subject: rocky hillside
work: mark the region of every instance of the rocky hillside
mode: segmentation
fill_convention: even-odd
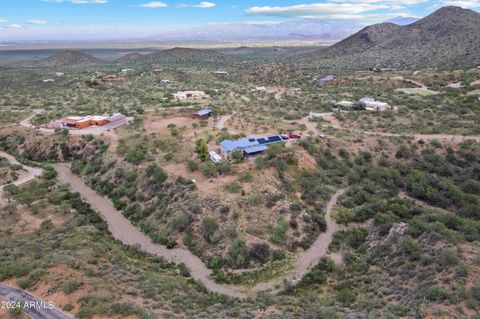
[[[219,62],[223,62],[227,60],[227,56],[213,50],[198,49],[186,48],[181,48],[177,47],[175,48],[169,49],[149,54],[142,58],[145,62],[158,63],[196,63],[209,62],[214,63]]]
[[[455,7],[445,7],[410,25],[400,26],[390,23],[383,23],[367,27],[355,34],[331,47],[302,56],[299,60],[303,64],[309,63],[328,68],[349,70],[364,69],[374,67],[383,67],[405,69],[425,68],[429,67],[450,68],[469,66],[475,66],[480,64],[480,31],[480,14],[474,11]]]
[[[132,52],[134,53],[130,53],[123,56],[116,60],[119,62],[129,62],[136,61],[145,56],[141,54],[136,52]]]
[[[39,60],[38,64],[42,66],[49,66],[47,67],[56,66],[66,66],[81,65],[85,65],[94,64],[102,62],[101,60],[82,52],[73,50],[64,50],[58,52],[52,56]]]

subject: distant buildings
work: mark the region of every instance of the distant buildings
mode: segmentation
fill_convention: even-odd
[[[64,76],[64,73],[62,72],[56,72],[55,75],[55,77],[60,77]]]
[[[203,119],[210,117],[212,115],[213,111],[212,109],[201,109],[195,113],[195,117]]]
[[[81,129],[86,128],[90,126],[105,126],[107,125],[109,129],[113,129],[128,123],[127,122],[127,118],[123,114],[119,113],[115,113],[110,116],[106,115],[72,116],[66,118],[62,120],[62,124],[64,127]]]
[[[463,82],[454,82],[456,83],[451,83],[447,84],[447,87],[457,89],[462,88],[465,86],[461,83]]]
[[[336,101],[335,105],[340,106],[347,108],[353,108],[356,104],[356,102],[344,100],[341,101],[337,102]]]
[[[122,80],[126,78],[127,76],[123,74],[119,74],[121,75],[107,75],[102,78],[103,81],[109,81]]]
[[[166,79],[162,79],[160,82],[163,84],[168,84],[173,82],[173,81]]]
[[[313,77],[313,81],[317,83],[318,84],[325,84],[334,81],[336,81],[337,78],[335,76],[331,75],[326,75],[328,76],[317,76]]]
[[[391,106],[388,103],[376,101],[373,98],[369,97],[365,97],[359,100],[359,104],[365,108],[365,110],[370,111],[377,111],[384,112],[382,111],[392,110]]]
[[[224,70],[218,70],[214,72],[214,74],[219,75],[228,75],[228,72]]]
[[[44,79],[43,82],[44,83],[54,82],[54,79]]]
[[[122,69],[121,72],[121,73],[125,74],[131,72],[135,71],[133,70],[135,69],[127,68],[126,69]]]
[[[269,92],[268,91],[266,87],[262,86],[257,86],[259,87],[256,87],[252,90],[251,91],[255,93],[260,93],[264,94]]]
[[[268,145],[275,143],[282,142],[285,140],[279,135],[274,135],[261,138],[251,138],[247,137],[232,141],[227,139],[220,142],[222,156],[226,159],[230,158],[232,153],[237,152],[237,151],[247,155],[252,155],[260,153],[268,149]]]
[[[209,96],[203,91],[180,91],[173,94],[173,95],[175,99],[180,100],[199,99],[206,98]]]
[[[371,71],[378,73],[385,72],[392,72],[397,70],[393,68],[379,68],[373,67],[375,68],[371,68]]]

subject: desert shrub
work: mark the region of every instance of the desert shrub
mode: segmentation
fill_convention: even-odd
[[[251,246],[250,245],[248,256],[249,254],[249,259],[263,264],[263,263],[267,262],[271,255],[271,253],[269,245],[265,243],[256,243]]]
[[[202,235],[205,240],[210,243],[215,243],[216,241],[215,235],[219,227],[217,220],[213,217],[204,217],[202,221]]]
[[[197,171],[199,168],[199,164],[194,160],[191,159],[187,160],[187,167],[190,171],[194,172],[192,171]]]
[[[445,300],[448,296],[447,292],[441,287],[439,286],[433,286],[426,289],[426,298],[431,301],[439,302]]]
[[[288,224],[284,218],[282,217],[275,228],[274,228],[270,237],[270,239],[274,242],[278,244],[282,244],[284,242],[287,230],[288,230]]]
[[[199,157],[202,161],[206,161],[209,157],[208,148],[208,146],[204,139],[199,139],[196,141],[195,152]]]
[[[242,186],[237,182],[232,182],[224,186],[224,188],[227,192],[232,193],[239,193],[242,188]]]
[[[336,218],[337,222],[341,224],[349,223],[355,221],[355,212],[351,209],[342,209],[337,213]]]
[[[241,182],[251,182],[253,179],[253,177],[251,173],[247,171],[248,172],[244,172],[240,173],[238,180]]]
[[[356,297],[352,290],[349,288],[345,287],[341,289],[340,289],[337,294],[336,297],[337,301],[341,303],[342,305],[347,306],[348,306],[355,302]]]
[[[245,266],[248,262],[248,260],[249,252],[244,241],[240,239],[236,239],[229,248],[228,253],[228,259],[227,261],[230,266],[238,268],[241,267]]]
[[[137,144],[127,152],[125,156],[125,160],[129,162],[134,164],[138,164],[146,158],[147,152],[147,148],[145,144]]]

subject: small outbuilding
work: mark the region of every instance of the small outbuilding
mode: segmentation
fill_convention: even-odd
[[[319,76],[313,77],[313,81],[317,83],[318,84],[323,84],[331,82],[336,80],[337,78],[335,76],[331,75],[326,75],[328,76]]]
[[[207,118],[211,116],[213,112],[213,110],[211,109],[201,109],[195,113],[195,117],[200,118]]]

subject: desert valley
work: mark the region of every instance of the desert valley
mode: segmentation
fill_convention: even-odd
[[[480,318],[480,13],[449,5],[405,26],[389,22],[370,25],[334,44],[321,46],[299,41],[292,45],[234,45],[196,48],[192,46],[173,45],[169,47],[141,46],[21,50],[0,49],[0,265],[0,300],[20,305],[27,300],[51,302],[53,306],[40,309],[1,307],[0,318],[143,318]]]

